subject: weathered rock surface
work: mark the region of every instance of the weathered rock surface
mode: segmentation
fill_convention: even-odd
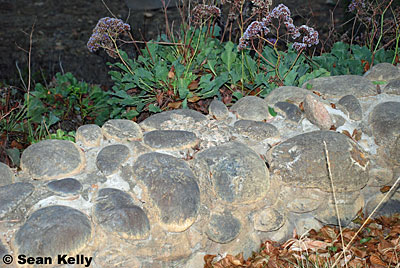
[[[209,114],[213,116],[214,118],[218,120],[222,120],[228,117],[229,113],[229,111],[227,107],[226,107],[224,103],[216,99],[215,99],[210,103],[209,110]]]
[[[157,215],[161,223],[165,229],[174,232],[182,232],[191,226],[194,222],[196,218],[200,204],[200,196],[199,187],[195,176],[187,163],[182,160],[169,155],[158,153],[149,153],[141,155],[133,165],[134,179],[143,186],[144,190],[148,195],[149,200],[157,209]]]
[[[208,119],[202,114],[198,112],[193,110],[183,109],[179,109],[177,110],[167,111],[163,113],[156,114],[148,118],[139,124],[145,131],[158,130],[162,129],[169,121],[172,123],[181,121],[185,121],[189,123],[193,123],[202,122]]]
[[[236,238],[240,234],[241,225],[240,221],[233,216],[228,212],[224,213],[218,213],[212,215],[206,231],[207,236],[213,241],[224,244],[229,242]]]
[[[4,217],[8,213],[15,209],[30,195],[31,195],[34,190],[34,186],[29,183],[17,182],[17,183],[5,185],[0,187],[0,219]]]
[[[370,115],[369,122],[372,131],[375,138],[375,142],[379,145],[392,145],[400,134],[400,102],[384,102],[375,106],[373,110]]]
[[[283,142],[272,149],[269,154],[268,160],[270,164],[271,173],[275,174],[281,178],[283,182],[291,185],[295,187],[306,188],[317,188],[326,192],[331,192],[331,182],[328,174],[324,143],[326,143],[330,162],[332,167],[331,171],[332,177],[335,183],[335,188],[337,192],[355,191],[362,189],[367,183],[369,178],[369,161],[362,149],[352,140],[345,135],[330,131],[315,131],[296,136]]]
[[[72,176],[80,172],[83,168],[85,164],[85,156],[80,148],[75,144],[69,141],[63,140],[44,140],[28,147],[23,153],[21,159],[21,168],[32,176],[33,178],[46,180],[69,176]]]
[[[110,145],[103,148],[99,153],[96,160],[96,165],[100,171],[102,171],[106,175],[110,175],[116,172],[129,157],[130,153],[129,149],[126,145],[118,144],[113,144],[115,145]]]
[[[312,93],[312,91],[302,88],[291,86],[283,86],[274,89],[266,96],[265,101],[270,104],[274,105],[279,102],[287,102],[292,103],[298,106],[304,99],[308,94]]]
[[[261,199],[266,195],[269,188],[269,173],[265,164],[259,156],[252,150],[242,143],[236,142],[230,142],[223,145],[210,148],[201,152],[196,155],[196,166],[199,167],[201,174],[200,180],[203,187],[211,187],[217,197],[225,202],[233,204],[243,204],[256,202]],[[207,186],[210,181],[211,185]]]
[[[233,112],[237,115],[239,119],[245,119],[249,120],[260,121],[267,120],[271,118],[271,116],[268,110],[268,103],[264,100],[260,98],[253,96],[246,96],[237,101],[233,106],[232,104],[231,111]],[[249,107],[253,107],[250,110]]]
[[[113,119],[108,121],[103,125],[102,130],[104,137],[108,139],[113,139],[119,142],[126,141],[142,140],[142,135],[143,135],[141,130],[138,125],[138,124],[132,121],[123,119]]]
[[[250,137],[254,140],[259,141],[272,137],[279,136],[279,132],[278,130],[274,125],[260,121],[244,120],[239,120],[234,123],[234,131],[239,134]]]
[[[114,232],[122,238],[135,240],[140,239],[145,239],[149,236],[150,226],[149,219],[143,210],[138,206],[134,205],[133,199],[128,194],[117,189],[107,188],[103,188],[98,192],[94,213],[96,220],[101,226],[109,232]]]
[[[0,163],[0,186],[7,185],[7,184],[11,184],[13,181],[15,176],[14,175],[10,168],[5,164],[1,162]]]
[[[27,148],[22,155],[22,170],[17,172],[0,163],[0,246],[0,254],[39,256],[53,256],[57,254],[81,255],[94,258],[91,267],[136,267],[147,268],[170,267],[197,268],[204,267],[204,254],[236,254],[243,252],[245,259],[266,239],[283,242],[292,237],[293,230],[300,234],[327,224],[338,225],[338,218],[343,226],[349,225],[360,209],[369,214],[382,198],[380,187],[394,184],[400,173],[400,94],[399,79],[385,71],[393,67],[376,65],[368,76],[342,76],[319,78],[309,81],[313,90],[295,87],[279,87],[263,98],[252,96],[243,98],[229,109],[220,101],[214,100],[209,108],[210,114],[206,116],[194,110],[175,110],[153,115],[139,124],[129,120],[110,120],[101,128],[95,125],[86,125],[78,129],[75,143],[57,140],[42,141]],[[400,212],[400,194],[398,189],[384,203],[376,215],[387,215]],[[390,80],[378,90],[369,78]],[[273,118],[269,113],[268,105],[278,113]],[[336,201],[331,197],[334,190]],[[337,216],[335,202],[339,212]]]
[[[54,257],[60,254],[67,254],[80,251],[85,247],[91,238],[92,228],[91,223],[87,216],[78,210],[65,206],[49,206],[35,211],[21,227],[16,233],[13,243],[14,247],[19,254],[38,257],[47,256]]]
[[[383,91],[383,92],[387,94],[391,94],[400,95],[400,79],[394,79],[396,80],[392,80],[385,85]]]
[[[361,120],[362,118],[362,108],[358,100],[357,99],[354,95],[346,95],[339,100],[338,104],[342,105],[345,109],[346,111],[349,115],[350,119],[355,120]]]
[[[285,115],[285,118],[295,123],[297,123],[301,120],[302,116],[302,113],[298,106],[297,106],[292,103],[286,102],[276,102],[274,108],[279,112]]]
[[[98,125],[92,124],[87,124],[89,125],[84,125],[78,128],[76,132],[76,137],[75,135],[76,142],[82,142],[85,146],[92,147],[100,146],[100,145],[102,138],[102,133],[101,129]]]
[[[54,192],[58,193],[62,195],[69,195],[78,194],[80,190],[81,192],[82,186],[82,184],[77,180],[73,178],[67,178],[63,179],[57,180],[52,181],[47,184],[47,187]]]
[[[375,65],[369,70],[363,76],[371,81],[388,81],[396,79],[400,79],[400,68],[389,63],[382,63]]]
[[[144,135],[143,142],[148,146],[153,149],[170,150],[179,150],[192,148],[197,146],[200,141],[193,132],[178,130],[156,130],[148,132]]]
[[[316,99],[315,97],[310,94],[305,97],[304,101],[304,105],[305,115],[310,122],[317,126],[322,130],[329,130],[333,124],[333,121],[329,113],[321,102]]]
[[[306,88],[308,83],[312,86],[312,90],[315,90],[321,93],[326,97],[341,97],[352,94],[356,97],[362,97],[369,96],[377,94],[375,85],[370,81],[366,78],[360,76],[352,75],[343,75],[339,76],[321,77],[310,80],[303,84],[302,88]]]

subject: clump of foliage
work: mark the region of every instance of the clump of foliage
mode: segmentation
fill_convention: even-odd
[[[347,75],[351,74],[356,75],[361,75],[370,69],[371,63],[373,59],[375,64],[386,62],[391,62],[395,56],[395,52],[392,50],[379,49],[375,54],[366,47],[357,45],[351,45],[341,42],[336,42],[332,48],[330,53],[325,53],[320,56],[316,56],[312,58],[312,65],[316,69],[323,68],[330,72],[331,75]]]
[[[188,24],[182,24],[180,34],[162,35],[158,40],[146,42],[137,59],[133,60],[117,45],[121,43],[135,42],[132,37],[127,31],[128,27],[121,20],[104,18],[99,21],[88,43],[89,50],[94,51],[103,48],[110,55],[117,56],[121,61],[110,65],[115,68],[110,73],[115,83],[109,104],[114,107],[110,117],[134,118],[144,111],[157,112],[173,108],[187,108],[189,103],[194,103],[217,96],[229,105],[233,98],[238,99],[245,95],[266,95],[275,87],[285,85],[296,85],[309,79],[330,74],[325,70],[313,71],[302,52],[307,48],[318,43],[318,34],[313,28],[303,25],[299,27],[294,26],[287,6],[280,5],[269,12],[269,5],[257,6],[253,15],[265,15],[264,20],[252,22],[244,33],[238,45],[230,41],[221,43],[221,29],[216,23],[216,18],[222,13],[217,6],[200,4],[195,6]],[[295,41],[285,52],[277,50],[279,46],[288,42],[280,35],[279,29],[285,23],[288,34]],[[129,35],[132,41],[126,41],[121,38]],[[244,47],[251,42],[253,51]],[[273,34],[273,39],[267,38],[266,34]],[[256,48],[253,41],[260,38]],[[232,6],[240,8],[235,1]]]
[[[104,123],[108,119],[109,107],[106,96],[109,94],[103,91],[99,86],[94,85],[90,85],[85,82],[80,82],[70,73],[63,74],[57,73],[55,78],[49,85],[45,86],[40,83],[36,84],[35,89],[25,96],[25,104],[27,108],[27,112],[26,117],[30,124],[34,124],[37,127],[44,124],[48,129],[62,121],[73,121],[80,125],[93,122],[100,124]]]

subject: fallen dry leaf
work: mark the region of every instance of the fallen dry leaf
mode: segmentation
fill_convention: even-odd
[[[370,256],[370,260],[371,264],[378,265],[383,266],[381,267],[385,267],[386,264],[377,256],[377,255],[373,254]]]
[[[177,109],[181,106],[182,102],[183,101],[176,101],[178,102],[174,102],[168,103],[168,107],[173,109]]]
[[[342,134],[346,135],[347,136],[352,139],[352,137],[350,133],[346,130],[342,130]]]

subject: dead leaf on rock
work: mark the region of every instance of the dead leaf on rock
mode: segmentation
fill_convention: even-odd
[[[176,101],[178,102],[174,102],[168,103],[168,107],[173,109],[177,109],[181,106],[182,102],[183,101]]]

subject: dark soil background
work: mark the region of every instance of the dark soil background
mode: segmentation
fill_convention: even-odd
[[[58,72],[71,72],[79,79],[87,82],[105,85],[111,85],[106,62],[113,60],[103,52],[95,54],[89,52],[86,45],[94,27],[99,19],[106,16],[113,17],[101,0],[88,1],[78,0],[66,0],[62,1],[54,0],[0,0],[0,82],[13,85],[20,84],[18,66],[23,77],[27,81],[29,38],[33,25],[34,27],[32,42],[32,78],[35,83],[52,77]],[[130,11],[123,0],[103,0],[111,12],[125,21],[129,17],[129,22],[133,31],[133,35],[136,40],[148,40],[165,31],[165,22],[163,10],[141,11]],[[326,40],[331,22],[331,11],[335,8],[336,0],[310,0],[298,1],[294,0],[280,1],[275,0],[273,7],[282,2],[290,8],[296,25],[306,23],[320,32],[320,40]],[[335,24],[339,25],[344,22],[345,8],[349,1],[337,0],[341,2],[335,10],[334,17]],[[178,8],[170,8],[167,15],[171,21],[179,18]],[[134,54],[134,46],[125,48]],[[180,23],[175,22],[175,28]]]

